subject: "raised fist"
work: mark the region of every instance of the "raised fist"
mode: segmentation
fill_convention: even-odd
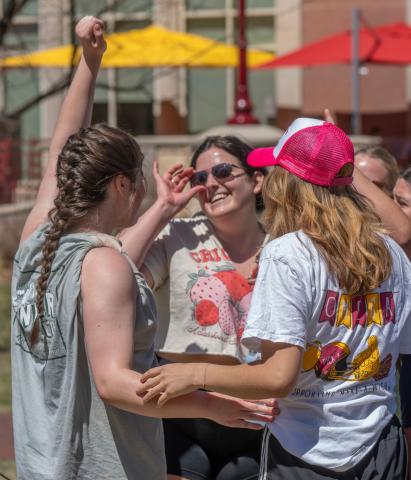
[[[104,28],[104,24],[102,20],[92,16],[84,16],[77,24],[75,30],[77,36],[82,46],[84,55],[93,54],[97,54],[102,55],[105,51],[107,47],[103,34]]]

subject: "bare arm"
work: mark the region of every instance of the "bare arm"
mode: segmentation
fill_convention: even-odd
[[[302,349],[288,344],[273,343],[268,341],[263,341],[263,359],[261,363],[252,365],[223,366],[219,365],[197,363],[191,364],[169,364],[149,370],[142,377],[143,388],[138,393],[144,394],[144,401],[150,402],[158,396],[158,405],[164,405],[168,400],[180,395],[202,388],[209,389],[218,392],[244,398],[261,399],[271,397],[281,398],[287,396],[297,382],[301,366],[302,356]]]
[[[124,249],[137,267],[141,266],[144,260],[146,254],[155,238],[173,217],[177,213],[186,206],[193,196],[205,188],[201,186],[194,187],[187,190],[184,190],[193,172],[193,168],[183,168],[182,164],[177,164],[173,166],[161,177],[158,170],[158,164],[155,162],[153,166],[153,176],[156,184],[157,194],[157,200],[139,219],[135,225],[121,232],[120,236]],[[149,271],[145,268],[145,272]]]
[[[145,403],[135,392],[140,385],[141,374],[132,369],[136,284],[129,265],[119,252],[108,248],[95,248],[86,255],[82,268],[81,287],[83,302],[83,313],[86,349],[97,391],[104,401],[127,411],[153,417],[204,417],[231,426],[241,426],[256,427],[244,422],[250,419],[262,419],[266,421],[272,416],[272,406],[258,405],[242,400],[236,400],[203,392],[196,392],[169,403],[163,408],[159,409],[155,402]],[[116,271],[116,277],[114,282],[112,271]]]
[[[86,127],[90,125],[96,78],[106,46],[103,36],[103,22],[93,17],[85,17],[76,25],[76,33],[83,48],[83,54],[62,106],[50,145],[46,170],[40,185],[35,204],[26,221],[21,238],[21,243],[41,224],[47,221],[47,216],[53,205],[53,201],[57,192],[56,169],[57,160],[62,148],[70,135],[78,131],[80,127]]]
[[[360,170],[354,167],[353,179],[353,184],[357,191],[368,199],[377,213],[380,217],[384,226],[388,229],[391,236],[405,251],[409,258],[411,258],[411,221],[402,211],[394,201],[364,175],[362,174]],[[335,124],[334,120],[328,108],[324,112],[324,119],[329,122]]]
[[[353,184],[357,191],[363,195],[369,200],[393,239],[397,241],[411,259],[411,221],[395,203],[395,202],[356,168],[354,168],[354,179]]]

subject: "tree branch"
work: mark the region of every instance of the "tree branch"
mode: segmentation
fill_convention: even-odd
[[[3,45],[4,39],[5,36],[13,22],[14,15],[17,15],[28,2],[28,0],[13,1],[11,0],[7,4],[4,12],[3,18],[0,19],[0,46]]]

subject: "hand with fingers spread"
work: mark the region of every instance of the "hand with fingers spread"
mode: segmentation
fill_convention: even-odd
[[[158,201],[162,202],[169,208],[170,218],[183,209],[194,196],[206,188],[203,186],[196,186],[186,190],[185,188],[188,183],[194,171],[192,167],[184,168],[181,163],[176,164],[169,168],[164,175],[160,175],[157,161],[153,163],[153,174],[156,185]]]
[[[90,16],[84,16],[77,24],[75,30],[78,39],[81,44],[83,50],[83,54],[85,57],[90,56],[102,56],[107,48],[103,33],[104,29],[104,22],[96,17]]]

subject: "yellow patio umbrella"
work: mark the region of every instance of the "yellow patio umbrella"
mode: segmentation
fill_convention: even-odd
[[[107,35],[107,51],[103,58],[102,68],[175,67],[235,67],[238,63],[238,51],[237,46],[229,45],[204,37],[184,32],[171,31],[161,27],[152,25],[143,29],[133,30]],[[0,59],[0,67],[11,68],[44,67],[69,67],[73,59],[74,45],[66,45],[56,48]],[[251,68],[273,60],[275,56],[269,53],[249,49],[247,63]],[[74,64],[78,62],[81,51],[79,47],[74,54]]]

